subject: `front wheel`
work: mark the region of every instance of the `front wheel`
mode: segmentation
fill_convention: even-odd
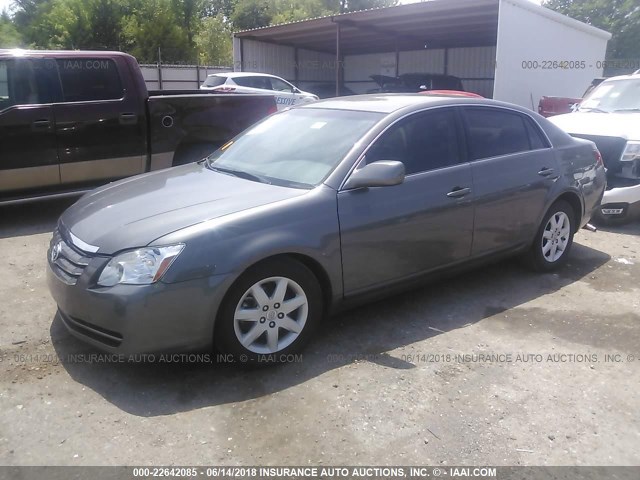
[[[564,264],[567,260],[573,242],[573,238],[576,228],[573,209],[567,202],[560,200],[553,204],[545,216],[537,232],[532,246],[527,256],[528,263],[537,271],[552,271]]]
[[[230,290],[222,306],[217,322],[214,341],[217,347],[221,352],[235,355],[243,362],[255,362],[260,358],[264,361],[281,361],[291,354],[298,352],[310,338],[321,318],[323,310],[321,289],[313,273],[304,265],[292,259],[279,258],[256,265],[243,274]]]

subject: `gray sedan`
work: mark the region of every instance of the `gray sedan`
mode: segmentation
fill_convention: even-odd
[[[570,137],[542,117],[526,109],[490,100],[434,97],[419,95],[368,95],[323,101],[277,113],[258,123],[201,162],[147,174],[112,183],[85,195],[61,216],[49,250],[48,283],[63,322],[72,334],[104,350],[126,353],[186,350],[211,346],[250,361],[265,355],[277,360],[302,348],[326,313],[449,270],[519,253],[537,270],[550,271],[566,262],[576,230],[585,225],[602,198],[606,179],[600,155],[591,142]]]

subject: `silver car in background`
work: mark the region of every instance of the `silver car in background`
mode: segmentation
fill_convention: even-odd
[[[523,108],[490,100],[403,95],[355,96],[322,101],[274,114],[242,133],[205,160],[112,183],[82,197],[61,216],[49,250],[48,284],[64,323],[73,335],[111,352],[145,352],[202,348],[215,344],[221,351],[252,362],[266,355],[277,360],[301,349],[324,316],[338,309],[437,275],[444,271],[512,255],[524,255],[531,266],[540,271],[551,271],[566,262],[576,230],[585,225],[602,198],[606,180],[601,158],[593,143],[569,136],[542,117]]]

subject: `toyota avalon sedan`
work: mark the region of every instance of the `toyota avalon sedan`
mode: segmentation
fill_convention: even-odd
[[[537,114],[516,106],[489,100],[402,94],[354,96],[317,102],[276,113],[252,127],[202,161],[114,182],[82,197],[61,216],[48,251],[48,283],[63,322],[72,334],[106,351],[128,353],[187,350],[212,346],[242,359],[281,358],[302,348],[326,314],[345,306],[454,268],[511,255],[524,255],[535,270],[550,271],[566,262],[576,230],[585,225],[601,200],[605,186],[605,174],[600,155],[592,142],[571,137]]]

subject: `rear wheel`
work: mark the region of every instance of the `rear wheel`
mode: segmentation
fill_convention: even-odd
[[[528,263],[537,271],[551,271],[561,266],[566,262],[573,243],[573,238],[576,228],[573,209],[567,202],[560,200],[553,204],[545,216],[539,228],[530,251],[527,256]]]
[[[286,360],[287,355],[298,352],[310,338],[321,318],[323,309],[321,289],[314,275],[306,266],[290,258],[281,258],[256,265],[243,274],[230,290],[222,306],[215,333],[215,341],[217,348],[223,352],[235,355],[242,362],[254,362],[258,360],[276,362]]]

